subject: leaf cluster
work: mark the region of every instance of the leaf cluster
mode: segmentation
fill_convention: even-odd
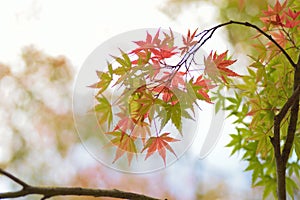
[[[173,136],[178,135],[183,136],[182,123],[182,119],[195,120],[195,106],[199,107],[197,101],[204,101],[212,103],[208,93],[213,88],[217,82],[226,82],[227,77],[240,76],[227,67],[231,65],[236,61],[227,58],[227,51],[219,55],[213,51],[204,61],[205,69],[203,74],[195,73],[191,70],[191,63],[182,62],[199,42],[196,39],[196,29],[192,34],[189,30],[186,37],[182,36],[183,46],[176,46],[172,29],[168,33],[158,30],[153,36],[147,32],[145,40],[135,41],[136,48],[128,52],[120,51],[120,56],[112,56],[113,61],[107,64],[107,71],[97,71],[98,82],[89,86],[96,91],[95,99],[96,103],[94,110],[98,117],[99,124],[106,124],[108,129],[104,134],[108,136],[112,145],[117,147],[116,153],[113,163],[126,153],[129,164],[131,163],[133,156],[148,150],[145,159],[157,152],[166,166],[166,150],[176,156],[175,152],[169,144],[180,141]],[[110,88],[116,88],[119,92],[114,100],[110,100],[107,96],[111,96]],[[180,62],[172,64],[170,60],[175,57],[181,58]],[[171,126],[177,130],[171,133],[165,130]]]

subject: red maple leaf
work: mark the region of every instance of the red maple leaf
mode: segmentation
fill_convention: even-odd
[[[164,59],[169,58],[178,53],[179,52],[173,51],[178,48],[172,44],[174,44],[174,37],[172,32],[170,29],[171,36],[165,33],[164,32],[165,37],[164,41],[159,39],[160,30],[159,29],[153,38],[147,31],[146,41],[135,41],[134,43],[138,45],[139,47],[130,52],[137,55],[141,55],[140,52],[144,52],[146,53],[151,52],[155,56],[151,56],[151,60],[153,60],[160,61]]]
[[[198,29],[198,28],[191,34],[190,30],[188,30],[188,32],[187,37],[182,36],[182,38],[184,46],[179,48],[180,51],[181,49],[181,55],[182,55],[188,51],[188,49],[197,43],[197,41],[194,41],[194,38]]]
[[[172,91],[169,88],[169,87],[162,85],[158,85],[160,86],[155,86],[153,89],[153,91],[158,93],[159,94],[163,94],[163,101],[168,102],[169,102],[169,101],[173,95]]]
[[[170,88],[170,87],[165,86],[161,85],[155,87],[154,86],[153,91],[159,93],[157,94],[162,94],[162,100],[167,103],[169,102],[173,105],[177,104],[179,102],[178,100]]]
[[[140,47],[136,49],[131,52],[134,52],[150,48],[154,48],[154,47],[159,45],[160,44],[160,40],[158,39],[159,33],[160,30],[158,30],[156,34],[154,39],[152,39],[152,36],[147,32],[146,40],[144,41],[134,41],[134,43],[135,43]]]
[[[267,28],[270,24],[282,26],[285,18],[285,13],[283,13],[283,11],[286,7],[287,3],[287,0],[282,4],[277,0],[275,5],[273,9],[271,6],[268,6],[268,10],[267,11],[263,11],[264,17],[261,18],[262,21],[266,24],[267,24]]]
[[[272,7],[268,5],[268,9],[267,11],[263,11],[263,14],[266,16],[271,16],[279,14],[285,9],[287,4],[287,0],[282,4],[277,0],[274,7],[272,9]]]
[[[213,55],[212,51],[207,58],[204,58],[204,62],[205,68],[204,72],[213,80],[219,80],[219,76],[226,84],[227,82],[225,78],[227,76],[241,76],[230,69],[226,68],[236,62],[236,60],[230,60],[226,59],[228,50],[227,52],[226,50],[225,52],[219,55],[215,52]]]
[[[178,48],[177,47],[173,47],[163,46],[162,47],[156,48],[151,48],[150,50],[154,55],[154,56],[150,58],[153,59],[158,60],[162,60],[168,58],[169,58],[178,53],[179,52],[173,51]]]
[[[167,80],[169,79],[171,83],[170,86],[172,88],[179,88],[180,86],[183,87],[185,86],[184,76],[188,73],[184,72],[180,72],[174,71],[174,73],[168,72],[164,72],[165,76],[162,77],[162,80]]]
[[[208,91],[213,88],[217,86],[213,85],[212,85],[210,80],[206,79],[204,79],[202,75],[200,75],[193,84],[196,86],[199,86],[199,88],[197,88],[197,92],[201,95],[206,102],[211,103],[212,103],[210,98],[208,94]]]
[[[152,155],[157,151],[162,159],[163,159],[165,166],[166,164],[166,149],[170,151],[172,153],[177,157],[175,152],[174,151],[168,143],[172,142],[176,142],[180,140],[167,136],[171,133],[163,133],[163,134],[157,137],[152,137],[147,140],[146,144],[142,150],[142,152],[147,149],[147,153],[145,159],[145,160]]]
[[[288,28],[293,28],[299,25],[300,24],[300,20],[297,20],[298,16],[299,18],[300,12],[300,11],[296,12],[293,12],[289,7],[288,12],[285,12],[286,16],[287,16],[285,22],[284,26]]]

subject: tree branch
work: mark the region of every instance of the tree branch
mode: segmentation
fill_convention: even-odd
[[[285,164],[286,164],[287,160],[288,160],[289,156],[294,140],[294,138],[296,130],[298,118],[299,108],[299,95],[300,94],[296,95],[295,101],[292,105],[291,110],[291,115],[289,124],[288,129],[287,136],[282,153],[282,157]],[[299,53],[299,58],[297,63],[296,68],[294,75],[294,94],[299,89],[300,85],[300,55]]]
[[[20,185],[24,188],[28,187],[29,185],[23,181],[11,174],[7,172],[0,168],[0,174],[2,174],[10,179],[16,183]]]
[[[29,185],[13,175],[7,172],[0,168],[0,173],[17,183],[23,187],[21,190],[13,192],[0,193],[0,199],[5,198],[14,198],[23,197],[29,195],[42,195],[41,200],[43,200],[57,196],[73,196],[71,195],[80,196],[105,197],[110,197],[123,199],[140,200],[159,200],[159,199],[147,196],[140,194],[129,192],[127,192],[115,189],[111,190],[97,189],[84,188],[76,187],[38,187]]]
[[[288,111],[292,106],[295,102],[300,93],[300,86],[299,84],[297,88],[296,86],[296,91],[295,89],[291,97],[289,98],[280,111],[277,115],[277,119],[280,123],[282,121]]]
[[[296,101],[299,101],[300,89],[300,85],[298,85],[298,86],[294,91],[292,95],[287,101],[282,108],[279,113],[275,116],[274,121],[274,136],[272,137],[270,137],[272,145],[273,145],[275,152],[275,156],[277,157],[281,157],[280,146],[280,125],[283,119],[286,115],[289,109],[293,106]],[[293,113],[290,114],[293,115]]]
[[[220,24],[212,28],[205,30],[200,33],[196,35],[196,37],[201,36],[197,44],[191,48],[189,52],[187,54],[193,55],[194,53],[194,52],[198,51],[200,47],[204,45],[208,39],[210,39],[216,30],[220,28],[231,24],[235,24],[244,26],[252,28],[256,30],[263,35],[268,39],[282,52],[289,62],[295,69],[297,65],[285,50],[273,39],[271,35],[269,35],[257,26],[248,22],[232,21],[231,19],[231,21]],[[209,34],[208,37],[204,37],[208,34]]]

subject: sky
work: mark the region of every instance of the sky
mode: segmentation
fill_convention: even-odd
[[[1,31],[0,44],[0,62],[15,66],[14,70],[18,70],[18,66],[22,64],[20,60],[20,55],[22,47],[29,45],[34,45],[48,54],[55,56],[58,55],[63,55],[67,57],[75,67],[78,70],[92,51],[99,45],[105,41],[118,34],[135,29],[146,28],[169,28],[180,33],[186,33],[189,28],[193,29],[197,27],[204,28],[210,24],[216,22],[212,14],[217,12],[209,5],[202,5],[202,9],[190,7],[189,12],[183,12],[177,20],[173,20],[161,11],[163,1],[159,0],[145,1],[147,0],[128,0],[124,1],[116,0],[105,1],[93,0],[82,1],[62,0],[46,0],[42,1],[32,0],[12,0],[8,1],[0,0],[0,27]],[[199,133],[189,152],[193,161],[203,164],[203,170],[218,172],[222,176],[234,187],[238,187],[242,189],[249,187],[249,178],[245,178],[243,170],[246,166],[235,156],[229,158],[230,153],[230,149],[224,147],[229,141],[229,134],[234,132],[233,126],[231,125],[230,121],[226,121],[223,128],[223,132],[216,146],[210,154],[204,160],[199,160],[200,145],[205,135]],[[215,39],[210,42],[210,46],[216,46],[220,51],[231,47],[222,35],[217,35]],[[212,114],[212,107],[209,107],[205,113],[200,114],[200,119]],[[204,133],[208,131],[207,121],[200,121],[204,127],[200,129]],[[175,170],[180,166],[176,165],[171,167],[170,171]],[[201,178],[209,180],[209,177],[204,174]]]

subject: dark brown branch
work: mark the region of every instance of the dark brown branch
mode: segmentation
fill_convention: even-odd
[[[293,93],[291,97],[289,98],[280,111],[275,117],[274,120],[274,136],[272,137],[270,137],[272,145],[273,145],[275,152],[275,156],[277,157],[281,157],[280,146],[280,125],[282,121],[286,115],[288,111],[294,104],[299,98],[300,90],[300,84]]]
[[[293,84],[294,82],[294,90],[292,95],[285,104],[279,113],[275,116],[274,121],[274,136],[270,138],[274,149],[276,163],[277,183],[277,192],[279,200],[286,200],[286,166],[292,146],[293,146],[296,129],[297,125],[299,108],[300,82],[300,54],[295,68]],[[280,124],[290,108],[291,108],[291,115],[286,138],[282,152],[280,152]]]
[[[19,191],[14,192],[0,193],[0,199],[3,198],[16,198],[25,196],[30,195],[43,195],[42,199],[46,199],[57,196],[82,196],[103,197],[110,197],[123,199],[142,200],[158,200],[158,199],[139,194],[136,193],[126,192],[119,190],[114,189],[112,190],[93,189],[76,187],[41,187],[29,186]]]
[[[291,97],[289,98],[280,111],[277,115],[277,120],[281,122],[286,115],[288,111],[292,106],[297,99],[298,95],[299,97],[300,91],[300,84],[293,93]]]
[[[10,173],[7,172],[0,168],[0,174],[2,174],[10,179],[16,183],[20,185],[24,188],[28,187],[29,185],[23,181],[16,177]]]
[[[81,196],[104,197],[110,197],[122,199],[143,200],[159,200],[159,199],[147,196],[140,194],[129,192],[127,192],[115,189],[111,190],[97,189],[84,188],[76,187],[38,187],[29,185],[18,178],[7,172],[1,169],[0,168],[0,173],[17,183],[24,187],[21,190],[13,192],[0,193],[0,199],[7,198],[14,198],[23,197],[29,195],[42,195],[42,200],[57,196]]]
[[[282,52],[289,62],[295,69],[297,64],[296,64],[285,50],[273,39],[271,35],[269,35],[257,26],[248,22],[244,22],[234,21],[231,20],[231,21],[224,23],[218,25],[212,28],[206,30],[196,35],[201,37],[198,42],[198,46],[197,44],[192,48],[190,50],[187,54],[193,55],[194,53],[194,52],[198,51],[200,47],[204,45],[208,39],[210,39],[216,30],[220,28],[231,24],[235,24],[244,26],[252,28],[256,30],[268,39]],[[208,33],[210,35],[206,37],[205,37]]]
[[[289,124],[288,129],[287,136],[282,153],[283,162],[286,164],[287,160],[288,160],[289,156],[293,143],[297,125],[299,108],[299,95],[300,94],[296,95],[296,99],[291,108],[291,115]],[[299,89],[300,85],[300,54],[299,57],[296,67],[296,69],[294,75],[294,94]]]

